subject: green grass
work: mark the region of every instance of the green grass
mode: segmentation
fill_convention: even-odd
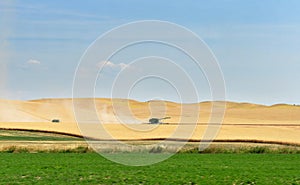
[[[24,131],[6,130],[0,130],[0,141],[80,141],[84,140],[83,138],[79,138],[70,136],[52,133],[44,133],[40,132]]]
[[[24,153],[12,154],[2,153],[0,156],[0,184],[300,184],[300,154],[200,154],[178,154],[163,162],[154,165],[142,167],[133,167],[120,165],[107,160],[94,153],[77,154],[73,153],[42,153],[32,154]],[[134,154],[125,154],[134,156]],[[151,154],[155,156],[160,154]]]
[[[85,139],[77,138],[73,137],[75,138],[60,137],[44,136],[35,137],[25,136],[0,136],[0,141],[81,141]]]

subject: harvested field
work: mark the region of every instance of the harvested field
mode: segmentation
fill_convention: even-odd
[[[190,115],[181,115],[181,105],[171,102],[163,102],[159,101],[149,102],[138,102],[133,100],[115,99],[95,99],[95,103],[98,113],[98,118],[102,124],[94,124],[98,122],[85,123],[84,128],[79,129],[72,111],[72,99],[41,99],[43,100],[22,101],[0,100],[0,128],[5,129],[12,129],[38,131],[66,134],[72,136],[85,136],[96,139],[107,140],[115,139],[122,140],[159,140],[167,138],[175,140],[185,140],[200,141],[206,129],[211,109],[211,102],[207,102],[199,103],[200,107],[200,113],[198,123],[182,123],[178,124],[179,117],[189,117]],[[288,105],[278,105],[268,106],[245,103],[239,103],[227,102],[227,106],[223,124],[216,137],[216,141],[222,141],[278,143],[300,145],[300,106]],[[120,124],[114,111],[113,105],[128,105],[135,118],[141,121],[141,123],[146,122],[153,114],[150,113],[150,103],[152,108],[163,103],[165,106],[165,111],[163,116],[170,116],[171,118],[167,124],[156,125],[142,124],[132,124],[129,119],[127,123]],[[89,115],[91,99],[77,99],[76,105],[79,106],[83,113]],[[53,119],[59,119],[60,123],[54,123],[50,121]],[[210,128],[218,129],[218,125],[211,125]],[[173,133],[177,130],[176,134]],[[109,133],[109,137],[106,133]]]

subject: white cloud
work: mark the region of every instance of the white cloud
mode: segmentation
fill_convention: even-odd
[[[99,62],[97,65],[98,68],[102,68],[106,67],[114,69],[123,69],[128,67],[130,66],[124,63],[121,63],[117,64],[113,63],[110,61],[101,61],[103,62]]]
[[[40,61],[33,59],[31,59],[27,61],[27,64],[34,65],[39,65],[42,63]]]
[[[25,62],[21,64],[17,65],[17,67],[23,70],[27,70],[34,69],[43,70],[47,69],[47,67],[42,65],[42,62],[38,60],[34,59],[30,59]]]

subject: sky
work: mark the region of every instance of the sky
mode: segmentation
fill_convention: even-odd
[[[157,0],[148,1],[144,0],[76,0],[72,1],[50,0],[41,1],[33,0],[1,0],[0,5],[0,98],[24,100],[46,98],[61,98],[72,97],[72,91],[74,76],[81,57],[92,42],[100,36],[115,27],[135,21],[148,20],[157,20],[168,21],[183,26],[196,34],[204,41],[214,54],[218,61],[223,74],[226,86],[226,101],[248,102],[271,105],[279,103],[300,104],[300,88],[299,84],[300,74],[300,1],[296,0],[203,0],[197,1],[189,0],[185,1]],[[167,81],[147,78],[141,83],[134,86],[129,94],[129,98],[145,101],[152,99],[163,99],[177,102],[180,98],[174,89]],[[128,52],[106,63],[105,69],[95,88],[95,97],[110,97],[109,89],[116,76],[123,68],[127,66],[132,52]],[[205,81],[205,77],[187,66],[184,66],[191,76],[199,92],[199,101],[206,101],[211,99],[210,88]],[[161,49],[149,48],[153,51],[171,53],[167,48]],[[135,52],[141,52],[143,56],[147,54],[146,49],[136,48]],[[178,56],[182,62],[184,57]],[[176,75],[170,78],[176,79]]]

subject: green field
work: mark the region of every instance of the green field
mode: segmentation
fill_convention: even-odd
[[[214,144],[200,154],[196,146],[191,143],[183,150],[169,159],[163,162],[149,166],[141,167],[135,167],[125,166],[111,162],[90,150],[86,144],[82,144],[83,139],[75,137],[52,133],[6,130],[0,130],[0,141],[3,146],[0,152],[0,184],[238,184],[300,184],[300,151],[298,146],[286,146],[250,144]],[[122,154],[128,159],[136,157],[135,154],[125,152]],[[161,154],[153,154],[145,153],[145,159],[148,160],[147,155],[165,155],[157,151]],[[47,144],[48,148],[44,148]]]
[[[8,130],[0,130],[0,141],[81,141],[85,139],[60,134],[50,133],[36,132],[28,131]]]
[[[107,160],[95,153],[84,153],[80,154],[72,153],[39,153],[35,154],[25,153],[0,153],[0,160],[1,169],[0,174],[0,184],[300,184],[300,154],[198,154],[178,154],[163,162],[149,166],[141,167],[133,167],[120,165]],[[133,157],[135,154],[127,154]]]

